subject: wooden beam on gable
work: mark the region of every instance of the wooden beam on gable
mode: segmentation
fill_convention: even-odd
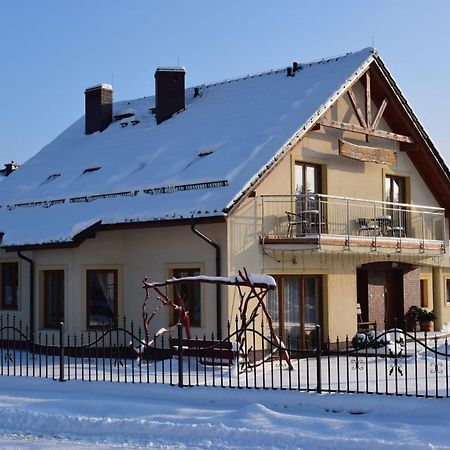
[[[382,130],[375,130],[363,127],[353,124],[329,120],[323,118],[317,121],[320,125],[337,129],[363,134],[367,136],[372,136],[391,140],[408,143],[414,143],[414,141],[411,137],[403,135]]]
[[[399,146],[399,150],[402,152],[415,152],[420,150],[420,146],[417,144],[410,144],[401,142]]]
[[[380,121],[388,102],[389,101],[385,98],[380,106],[380,107],[378,110],[374,120],[371,126],[372,129],[376,129],[378,126]]]
[[[372,122],[371,113],[371,96],[370,79],[370,75],[368,70],[366,73],[366,122],[369,126]]]
[[[352,88],[350,88],[347,92],[350,99],[353,107],[357,115],[360,125],[365,128],[367,127],[367,123],[365,119],[362,111],[353,92]]]

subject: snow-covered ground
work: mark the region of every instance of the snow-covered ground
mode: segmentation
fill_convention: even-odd
[[[69,381],[62,383],[50,380],[2,376],[0,380],[0,448],[5,449],[169,448],[262,449],[323,448],[327,449],[450,448],[450,400],[352,394],[312,394],[284,391],[273,391],[201,387],[181,389],[164,385]]]

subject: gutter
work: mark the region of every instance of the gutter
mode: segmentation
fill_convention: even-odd
[[[23,255],[20,250],[17,253],[19,258],[29,263],[30,265],[29,271],[30,281],[30,302],[29,306],[30,330],[30,335],[33,340],[34,332],[34,261],[31,259]]]
[[[216,276],[219,277],[221,276],[221,250],[218,244],[213,241],[195,228],[194,218],[192,216],[191,221],[191,231],[202,239],[210,245],[215,248],[216,256]],[[221,295],[221,288],[220,284],[216,284],[216,321],[217,339],[221,339],[222,332],[221,327],[222,319],[221,306],[222,302]]]

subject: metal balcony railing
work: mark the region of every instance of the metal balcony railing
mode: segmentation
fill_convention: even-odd
[[[262,196],[262,236],[277,238],[296,238],[308,236],[327,235],[351,237],[377,237],[397,239],[413,239],[425,241],[445,241],[445,217],[443,208],[351,198],[319,194],[302,194],[297,196],[281,195],[268,195]]]

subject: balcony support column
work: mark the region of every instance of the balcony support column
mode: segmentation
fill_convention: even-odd
[[[433,267],[432,271],[433,291],[433,301],[432,308],[437,317],[434,325],[436,330],[440,330],[443,325],[444,305],[446,301],[445,297],[446,291],[444,287],[444,279],[443,272],[441,267]]]

